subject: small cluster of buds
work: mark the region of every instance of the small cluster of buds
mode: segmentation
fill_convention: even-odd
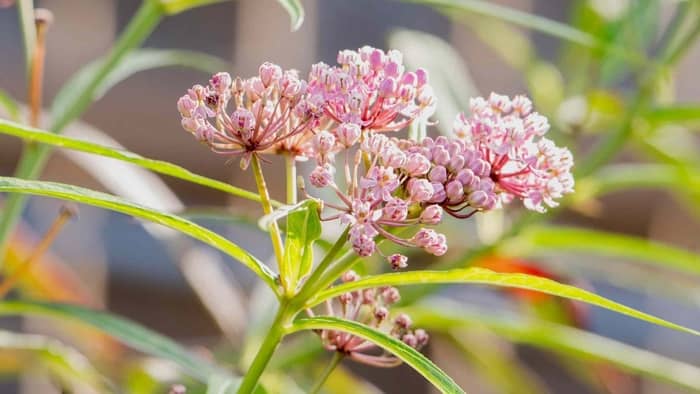
[[[351,50],[340,51],[337,58],[339,66],[330,66],[324,63],[318,63],[312,66],[309,81],[310,94],[322,97],[325,104],[324,110],[327,116],[339,124],[346,123],[356,124],[366,130],[379,131],[397,131],[403,129],[416,119],[429,117],[434,111],[436,102],[433,91],[428,82],[428,73],[423,69],[418,69],[414,72],[406,72],[403,64],[402,55],[399,51],[392,50],[387,53],[379,49],[366,46],[355,51]]]
[[[388,307],[400,300],[400,295],[397,289],[393,287],[382,287],[377,289],[366,289],[343,294],[337,298],[337,306],[330,301],[326,302],[327,314],[358,322],[377,329],[386,330],[388,334],[402,341],[409,346],[419,350],[428,343],[429,337],[423,329],[413,329],[410,317],[405,314],[399,314],[392,320],[389,313]],[[332,330],[321,330],[320,335],[325,348],[332,351],[337,351],[358,362],[378,367],[392,367],[402,364],[399,359],[388,353],[379,353],[376,345],[363,339],[344,332]],[[353,271],[348,271],[341,277],[342,281],[347,282],[358,280],[359,276]],[[340,308],[340,312],[336,313],[336,308]]]
[[[571,171],[573,164],[573,157],[568,149],[555,146],[551,140],[543,137],[549,128],[547,118],[533,111],[531,101],[523,96],[508,97],[492,93],[487,100],[479,97],[470,101],[471,117],[467,118],[464,114],[458,116],[454,125],[454,133],[464,140],[477,159],[488,163],[488,172],[504,202],[517,198],[522,200],[526,208],[544,213],[546,206],[555,207],[559,204],[554,200],[561,198],[565,194],[573,192],[574,180]]]
[[[208,86],[196,85],[178,100],[177,106],[182,118],[182,126],[200,141],[208,145],[214,152],[234,156],[242,156],[241,167],[246,168],[253,152],[270,152],[291,151],[295,155],[299,155],[306,145],[305,140],[293,137],[305,134],[318,125],[322,110],[321,102],[316,105],[306,96],[307,82],[299,78],[297,71],[291,70],[284,71],[279,66],[269,63],[265,63],[259,67],[259,75],[244,80],[240,78],[233,80],[229,74],[224,72],[215,74],[210,80]],[[236,108],[229,113],[227,108],[231,100]]]

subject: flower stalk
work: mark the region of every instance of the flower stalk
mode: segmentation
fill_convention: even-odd
[[[343,353],[339,352],[335,352],[331,360],[325,369],[323,373],[319,378],[314,386],[309,393],[312,394],[317,394],[321,389],[331,374],[340,363],[344,357]]]

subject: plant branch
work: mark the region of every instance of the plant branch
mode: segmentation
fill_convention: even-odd
[[[342,360],[344,356],[344,354],[340,352],[336,351],[333,356],[330,362],[325,369],[323,373],[314,386],[309,392],[311,394],[315,394],[319,393],[324,384],[332,373]]]

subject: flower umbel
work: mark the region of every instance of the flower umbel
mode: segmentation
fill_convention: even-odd
[[[399,291],[393,287],[382,287],[380,288],[359,290],[343,294],[337,298],[335,304],[331,301],[326,301],[326,311],[328,315],[356,321],[376,329],[383,330],[392,336],[402,341],[409,346],[419,350],[428,343],[429,337],[423,329],[413,329],[411,318],[405,314],[400,314],[392,319],[389,312],[389,307],[400,299]],[[391,354],[382,351],[374,344],[361,338],[344,332],[332,330],[321,330],[319,334],[326,349],[339,352],[358,362],[378,367],[393,367],[401,364],[401,360]],[[348,271],[341,277],[344,282],[356,281],[360,277],[353,271]]]
[[[552,141],[544,137],[549,128],[547,118],[533,111],[531,101],[523,96],[508,97],[492,93],[488,99],[478,98],[472,99],[470,103],[471,117],[460,114],[455,121],[454,128],[455,134],[463,139],[474,155],[474,159],[483,161],[487,164],[483,169],[496,186],[495,190],[499,195],[501,201],[506,202],[514,198],[521,199],[528,209],[543,212],[549,207],[557,207],[556,200],[573,191],[574,181],[571,171],[573,164],[573,157],[568,149],[555,146]]]
[[[224,72],[215,74],[210,80],[208,86],[196,85],[178,100],[178,109],[182,117],[183,128],[191,133],[200,141],[208,145],[214,152],[234,156],[242,156],[241,167],[247,168],[252,154],[263,153],[274,153],[280,150],[290,150],[294,146],[289,140],[308,131],[318,123],[321,109],[307,100],[306,90],[307,85],[294,70],[283,71],[279,66],[269,63],[264,63],[260,67],[258,76],[245,79],[237,78],[233,80],[229,74]],[[234,108],[229,111],[228,104],[233,103]]]

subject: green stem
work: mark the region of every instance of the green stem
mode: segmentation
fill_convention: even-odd
[[[269,362],[276,349],[279,345],[286,332],[286,328],[293,314],[289,312],[288,304],[283,301],[273,322],[264,338],[263,342],[247,372],[244,377],[238,390],[238,394],[246,394],[253,393],[261,376]]]
[[[279,227],[276,221],[272,219],[269,229],[271,241],[274,253],[280,272],[280,277],[281,283],[285,292],[289,292],[289,271],[286,269],[283,258],[283,246],[281,237]],[[261,166],[259,157],[253,153],[251,162],[257,187],[261,200],[261,204],[265,215],[270,215],[273,211],[268,189]]]
[[[292,205],[297,203],[297,176],[296,161],[294,155],[289,154],[285,156],[286,182],[286,194],[287,204]]]
[[[17,3],[18,16],[21,29],[24,47],[25,61],[27,80],[30,80],[30,72],[32,65],[33,56],[36,38],[34,7],[33,0],[19,0]]]
[[[321,279],[324,273],[331,265],[338,254],[340,252],[347,241],[348,232],[350,231],[348,226],[339,237],[308,279],[295,299],[297,299],[304,302],[313,295],[318,283]]]
[[[323,373],[312,389],[309,392],[309,394],[317,394],[321,389],[328,378],[343,358],[343,353],[339,352],[335,352],[330,362],[325,369]]]
[[[55,114],[54,122],[50,130],[54,133],[60,133],[66,125],[81,115],[93,99],[96,91],[110,73],[129,51],[139,46],[153,30],[163,17],[163,11],[161,5],[153,0],[145,0],[119,39],[98,71],[93,75],[92,79],[85,89],[73,99],[62,113]],[[49,146],[32,143],[26,144],[14,176],[25,179],[36,179],[45,165],[51,150]],[[8,197],[0,221],[0,256],[4,256],[9,236],[17,223],[26,202],[26,196],[14,194]],[[3,261],[0,257],[0,267]]]

